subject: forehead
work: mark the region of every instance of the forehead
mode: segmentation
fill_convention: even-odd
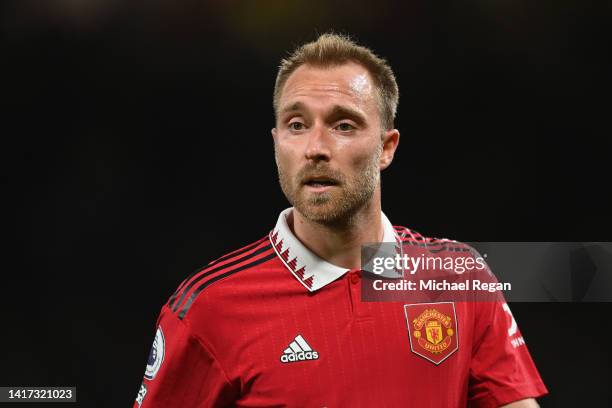
[[[299,67],[289,76],[282,90],[279,100],[279,112],[285,107],[297,101],[301,101],[308,105],[329,103],[350,105],[370,114],[372,110],[377,111],[376,98],[376,87],[367,69],[361,65],[353,62],[348,62],[342,65],[327,67],[318,67],[306,64]]]

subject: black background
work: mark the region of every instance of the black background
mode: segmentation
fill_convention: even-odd
[[[394,164],[383,173],[383,210],[395,224],[408,226],[424,234],[466,241],[611,241],[610,191],[610,4],[605,2],[545,1],[365,2],[205,1],[17,0],[0,2],[2,50],[1,58],[2,146],[5,253],[3,257],[0,385],[77,385],[79,406],[106,407],[131,406],[138,390],[153,337],[157,312],[183,278],[195,268],[266,234],[287,204],[278,186],[269,129],[273,127],[272,88],[279,60],[297,45],[331,29],[351,35],[389,60],[396,74],[401,96],[396,125],[402,136]],[[610,406],[610,304],[512,304],[512,309],[551,395],[541,400],[542,407]]]

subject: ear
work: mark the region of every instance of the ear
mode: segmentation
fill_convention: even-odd
[[[380,159],[380,169],[381,171],[387,168],[391,163],[393,159],[394,155],[399,143],[400,134],[397,129],[391,129],[384,132],[382,140],[383,147]]]
[[[276,128],[272,128],[271,131],[271,132],[274,142],[276,142],[277,136],[278,133]]]

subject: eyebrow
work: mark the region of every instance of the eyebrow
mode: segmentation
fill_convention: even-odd
[[[366,118],[364,114],[359,111],[346,106],[334,105],[331,112],[330,117],[347,117],[352,119],[356,122],[361,125],[365,124]]]
[[[357,110],[349,107],[339,105],[335,104],[326,116],[335,118],[340,117],[348,117],[354,120],[359,124],[363,124],[366,122],[366,118],[364,114]],[[307,109],[303,102],[297,101],[282,109],[280,113],[282,115],[292,112],[303,110]]]
[[[301,102],[298,101],[284,108],[280,111],[280,114],[283,114],[295,111],[297,111],[301,110],[305,108],[305,105]]]

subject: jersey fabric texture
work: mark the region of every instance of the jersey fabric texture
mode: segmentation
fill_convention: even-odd
[[[274,229],[266,237],[218,259],[185,279],[161,310],[157,323],[157,330],[143,381],[134,408],[167,407],[403,407],[407,406],[451,408],[471,406],[488,408],[547,393],[508,307],[504,302],[447,302],[413,305],[394,302],[360,302],[360,271],[346,269],[330,264],[307,249],[292,233],[287,223],[291,208],[281,213]],[[436,239],[426,238],[404,227],[394,227],[383,213],[384,242],[397,242],[404,245],[433,243]]]

